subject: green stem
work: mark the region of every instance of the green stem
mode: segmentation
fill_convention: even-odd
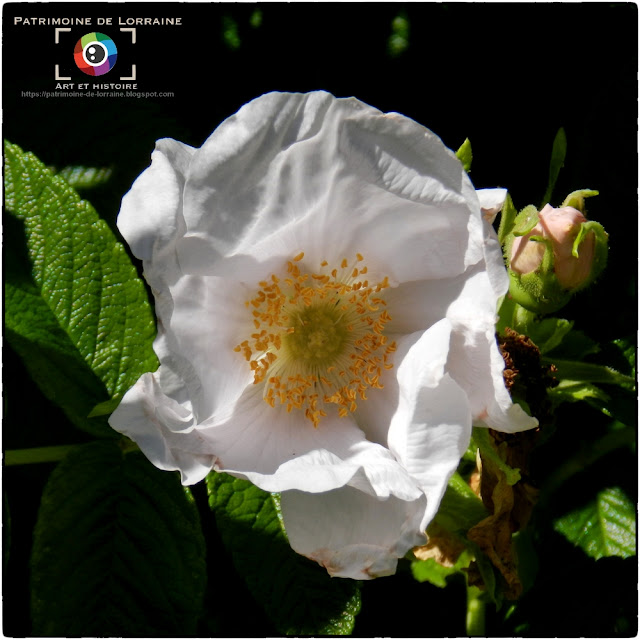
[[[59,446],[54,446],[24,449],[9,450],[4,452],[4,462],[5,466],[58,462],[65,458],[67,454],[77,447],[77,445],[63,445]]]
[[[467,601],[466,628],[467,636],[472,637],[486,636],[485,629],[485,602],[482,596],[483,592],[475,586],[467,585]]]

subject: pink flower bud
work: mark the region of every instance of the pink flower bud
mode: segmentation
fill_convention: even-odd
[[[575,289],[589,277],[594,257],[595,247],[595,235],[592,231],[579,246],[577,258],[573,254],[573,246],[582,224],[586,222],[584,215],[574,207],[564,207],[556,209],[547,204],[539,213],[539,222],[527,235],[515,238],[512,246],[510,268],[516,273],[523,275],[536,270],[541,264],[547,243],[530,239],[535,236],[551,242],[554,260],[554,271],[560,285],[566,289]]]

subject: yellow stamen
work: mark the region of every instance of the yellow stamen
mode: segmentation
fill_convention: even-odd
[[[357,410],[357,402],[366,400],[368,388],[383,388],[379,378],[394,365],[388,361],[396,343],[387,344],[384,328],[391,318],[381,293],[390,286],[388,277],[370,286],[368,281],[355,281],[358,275],[367,273],[367,267],[355,268],[339,277],[336,267],[329,273],[304,273],[298,266],[305,253],[301,252],[285,264],[288,276],[281,281],[275,274],[258,283],[258,292],[246,304],[251,310],[256,333],[233,348],[248,361],[256,384],[264,384],[263,398],[269,406],[284,405],[288,412],[303,408],[305,417],[317,427],[330,405],[337,405],[337,416],[344,417]],[[345,257],[340,263],[342,271],[348,267],[349,262]],[[361,262],[365,259],[358,252],[355,262]],[[323,269],[330,264],[324,259],[320,265]]]

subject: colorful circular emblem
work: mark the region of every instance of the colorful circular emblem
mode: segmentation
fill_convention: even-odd
[[[76,44],[74,50],[74,59],[77,66],[83,73],[92,76],[100,76],[105,74],[111,70],[115,64],[117,59],[117,49],[115,44],[112,39],[103,33],[95,32],[91,32],[81,37]]]

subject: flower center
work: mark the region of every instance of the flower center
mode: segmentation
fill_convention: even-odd
[[[245,304],[252,314],[256,332],[233,349],[242,353],[254,372],[254,384],[264,383],[263,399],[272,407],[279,403],[287,406],[287,410],[302,409],[309,420],[317,427],[321,418],[326,416],[326,405],[336,404],[341,418],[356,410],[358,400],[365,400],[368,388],[383,388],[380,380],[383,370],[392,368],[389,357],[396,347],[394,342],[388,344],[383,327],[392,319],[385,308],[384,289],[389,287],[388,277],[371,286],[365,278],[368,268],[360,265],[364,258],[358,253],[354,262],[343,259],[339,268],[331,268],[326,261],[322,262],[318,273],[302,272],[298,264],[305,254],[301,253],[287,263],[287,276],[282,278],[272,274],[269,280],[260,282],[256,296]]]

